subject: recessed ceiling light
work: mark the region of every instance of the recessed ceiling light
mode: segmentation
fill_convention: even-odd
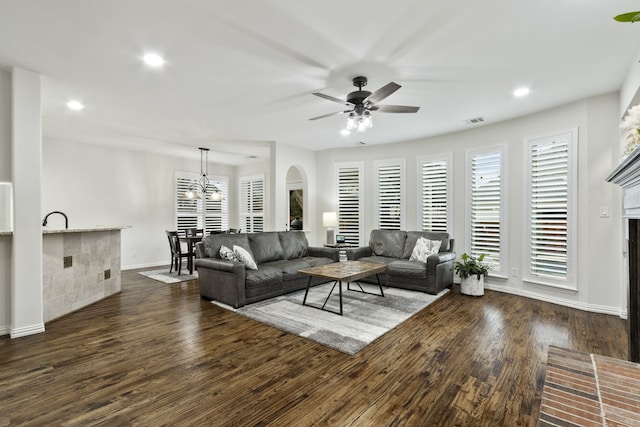
[[[148,65],[154,67],[161,67],[165,62],[164,58],[159,55],[155,53],[148,53],[143,56],[143,58],[144,62]]]
[[[84,105],[77,101],[73,100],[66,103],[67,107],[72,110],[79,111],[83,109],[84,109]]]
[[[516,97],[522,97],[527,95],[530,93],[530,89],[526,87],[521,87],[523,88],[519,88],[513,91],[513,95]]]
[[[350,135],[350,131],[346,129],[342,129],[340,132],[340,133],[342,136],[346,136]]]

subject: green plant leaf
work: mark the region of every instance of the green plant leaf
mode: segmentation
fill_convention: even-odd
[[[640,11],[636,11],[634,12],[630,12],[618,15],[613,18],[615,20],[619,22],[631,22],[631,23],[635,22],[640,21]]]

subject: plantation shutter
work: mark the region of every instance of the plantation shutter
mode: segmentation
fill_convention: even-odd
[[[209,197],[206,198],[206,212],[205,216],[206,220],[206,232],[217,231],[223,231],[228,230],[229,226],[228,192],[229,188],[228,179],[226,178],[217,177],[217,179],[210,179],[208,184],[213,185],[221,191],[223,195],[223,200],[219,201],[214,201]]]
[[[257,175],[255,176],[242,177],[240,180],[240,216],[243,232],[262,232],[264,229],[264,175]]]
[[[338,234],[345,236],[345,242],[356,246],[360,246],[361,234],[362,200],[361,197],[361,182],[362,166],[358,164],[353,165],[337,165],[337,186],[338,204],[337,208],[338,218]]]
[[[529,186],[530,220],[530,272],[532,276],[563,280],[567,280],[568,268],[568,244],[569,194],[568,188],[569,174],[569,138],[565,137],[537,143],[531,143],[529,152],[531,169]]]
[[[180,236],[184,236],[186,228],[197,228],[204,229],[205,233],[215,230],[224,230],[228,228],[228,177],[214,177],[210,176],[209,185],[214,185],[223,193],[223,201],[214,202],[209,198],[188,199],[184,196],[185,192],[197,184],[200,177],[198,173],[176,171],[175,174],[176,228]]]
[[[402,229],[402,207],[403,201],[402,190],[403,168],[401,162],[393,162],[385,163],[381,162],[377,164],[378,212],[378,227],[382,229],[391,229],[398,230]]]
[[[445,159],[432,161],[424,161],[420,164],[421,180],[421,229],[427,231],[448,232],[448,226],[448,161]]]
[[[502,215],[501,208],[502,190],[501,151],[474,154],[471,158],[471,231],[470,235],[471,255],[477,257],[485,253],[485,261],[491,265],[491,270],[501,271],[501,225]]]
[[[175,193],[174,193],[176,204],[176,229],[180,236],[184,236],[184,230],[188,228],[202,228],[202,201],[198,199],[187,199],[184,195],[189,188],[196,183],[199,177],[198,173],[179,172],[175,171]]]

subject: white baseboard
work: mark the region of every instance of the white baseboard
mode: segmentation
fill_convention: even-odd
[[[10,334],[11,338],[17,338],[30,335],[41,333],[45,331],[44,322],[39,324],[31,325],[23,327],[17,328],[10,328]]]
[[[123,270],[130,270],[142,268],[153,268],[158,267],[167,266],[170,264],[165,261],[161,262],[160,261],[156,262],[150,263],[131,265],[123,266],[120,268]]]
[[[8,325],[3,325],[5,326],[0,326],[0,336],[9,335],[10,333],[10,326]]]
[[[622,310],[618,307],[607,306],[584,303],[579,301],[574,301],[520,289],[513,288],[511,287],[485,283],[485,288],[491,290],[512,294],[560,305],[585,311],[613,315],[626,319],[627,315],[626,310]]]

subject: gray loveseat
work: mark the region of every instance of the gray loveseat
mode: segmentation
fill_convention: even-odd
[[[436,294],[453,284],[453,273],[452,268],[456,255],[453,251],[454,239],[450,239],[448,233],[436,232],[408,231],[392,230],[371,230],[369,246],[346,250],[347,259],[386,264],[388,268],[386,274],[381,274],[380,279],[383,285],[425,292],[431,294]],[[415,244],[421,236],[427,239],[441,241],[440,252],[428,257],[426,262],[410,260]],[[375,277],[368,280],[374,281]]]
[[[305,288],[309,280],[309,276],[299,274],[297,270],[339,261],[339,250],[332,248],[309,247],[305,234],[300,231],[288,231],[284,232],[268,232],[244,234],[215,234],[205,237],[202,242],[196,243],[196,258],[195,263],[199,277],[198,282],[201,297],[224,303],[235,308]],[[242,247],[250,253],[257,265],[257,270],[246,268],[242,262],[222,259],[219,252],[222,245],[231,249],[234,245]],[[312,286],[327,281],[320,278],[313,278]]]

